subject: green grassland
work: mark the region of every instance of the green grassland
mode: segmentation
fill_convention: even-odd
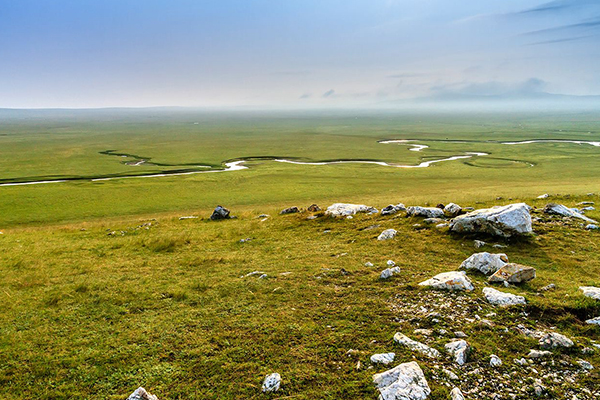
[[[200,219],[178,220],[179,214],[163,215],[155,219],[133,218],[59,225],[7,229],[0,237],[0,293],[4,310],[0,314],[0,395],[3,399],[124,398],[140,384],[164,399],[213,399],[256,398],[341,399],[376,398],[370,376],[386,367],[369,368],[368,357],[375,352],[395,351],[398,362],[413,361],[415,354],[394,344],[391,337],[399,330],[410,335],[415,327],[465,331],[474,350],[469,366],[493,373],[487,363],[490,353],[498,354],[505,362],[498,375],[514,370],[512,361],[538,345],[512,329],[516,322],[538,329],[553,327],[577,341],[577,350],[556,353],[555,362],[584,359],[599,367],[600,353],[582,354],[581,349],[600,339],[600,329],[583,324],[584,319],[600,314],[600,304],[582,296],[578,285],[600,285],[600,234],[583,230],[579,224],[535,223],[535,237],[506,243],[510,260],[536,267],[539,277],[530,283],[507,291],[525,295],[530,303],[525,309],[496,309],[480,299],[485,276],[469,273],[476,286],[474,293],[438,296],[473,303],[465,309],[469,317],[494,313],[492,327],[465,320],[433,322],[425,318],[415,323],[413,314],[402,310],[403,305],[433,306],[427,299],[439,293],[415,285],[437,273],[456,269],[462,260],[474,252],[472,238],[457,237],[436,229],[414,229],[419,219],[362,215],[351,220],[323,217],[310,221],[302,214],[279,216],[276,209],[257,207],[255,211],[236,213],[239,218],[215,223],[207,219],[210,209],[195,210]],[[566,390],[599,390],[598,369],[570,384],[545,383],[556,398],[562,398]],[[430,380],[434,399],[446,399],[449,391],[444,380],[431,379],[436,370],[430,359],[415,355]],[[276,370],[283,375],[283,390],[268,398],[260,393],[261,378]],[[377,278],[389,258],[402,268],[401,275],[384,282]],[[463,389],[471,388],[476,380],[447,361],[443,361],[460,376]],[[398,230],[397,239],[380,243],[374,238],[386,227]],[[557,199],[567,204],[598,198],[585,196]],[[523,372],[515,377],[531,387],[534,376]],[[256,270],[269,274],[267,279],[240,276]],[[448,339],[438,336],[432,344],[442,349]],[[265,221],[255,218],[260,211],[274,215]],[[540,288],[553,282],[556,290],[540,293]],[[535,206],[543,206],[543,200],[523,199]],[[359,351],[353,356],[345,354],[351,348]],[[369,260],[375,267],[363,266]],[[377,229],[363,229],[378,224]]]
[[[501,243],[511,261],[536,267],[538,278],[527,284],[505,290],[525,296],[529,303],[523,308],[495,309],[480,298],[486,277],[470,272],[476,291],[457,295],[423,289],[416,284],[438,273],[455,269],[474,251],[473,237],[454,236],[440,229],[415,227],[420,219],[361,215],[349,220],[323,217],[307,221],[308,213],[277,216],[282,207],[351,202],[383,207],[389,204],[434,205],[451,201],[476,208],[522,201],[541,209],[547,201],[535,197],[550,192],[553,200],[573,207],[580,201],[600,201],[600,147],[567,143],[505,145],[497,142],[543,139],[600,141],[600,113],[471,115],[344,112],[215,113],[181,110],[0,111],[0,183],[72,178],[70,182],[0,187],[0,399],[124,399],[140,384],[163,399],[350,399],[377,398],[370,376],[387,368],[370,365],[369,355],[393,350],[397,363],[418,360],[433,390],[431,399],[445,399],[454,383],[466,390],[479,384],[474,369],[484,371],[489,388],[511,375],[510,386],[525,389],[520,398],[531,398],[535,372],[514,366],[513,359],[525,356],[537,343],[514,330],[517,323],[532,329],[555,329],[575,340],[576,348],[555,353],[549,366],[534,364],[542,374],[559,365],[563,372],[583,358],[597,368],[571,382],[543,378],[550,398],[592,398],[583,390],[600,391],[600,350],[590,353],[582,351],[600,339],[600,329],[582,322],[600,314],[600,304],[582,296],[579,285],[600,285],[600,233],[585,230],[579,221],[564,222],[533,211],[535,236]],[[435,363],[396,345],[391,339],[398,330],[440,349],[453,335],[413,336],[414,328],[463,330],[474,349],[468,366],[457,369],[448,358]],[[408,165],[475,151],[490,155],[439,163],[427,168],[404,169],[365,164],[301,165],[277,163],[264,157],[280,157],[308,161],[339,160],[375,160]],[[224,162],[253,157],[245,170],[194,175],[90,181],[94,177],[126,176],[192,168],[200,164],[223,169]],[[263,376],[274,371],[282,373],[282,390],[270,396],[259,393]],[[466,315],[436,322],[419,312],[420,307],[448,314],[449,304]],[[215,223],[207,218],[218,203],[230,208],[239,218]],[[401,266],[402,274],[384,282],[377,278],[389,258]],[[418,153],[403,145],[377,143],[385,139],[410,139],[430,147]],[[126,166],[131,159],[102,154],[106,150],[136,155],[156,165]],[[380,242],[375,237],[387,227],[399,231],[395,240]],[[500,356],[505,363],[497,372],[488,367],[491,352]],[[455,370],[459,383],[440,377],[439,366]],[[252,271],[264,271],[268,278],[240,277]],[[263,212],[273,216],[263,221],[256,217]],[[586,215],[599,220],[600,212],[591,211]],[[552,282],[556,290],[539,290]],[[179,220],[190,214],[201,218]],[[499,251],[489,246],[480,250]]]

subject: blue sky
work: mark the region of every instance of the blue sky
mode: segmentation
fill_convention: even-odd
[[[403,99],[465,95],[500,95],[521,96],[541,92],[582,95],[600,95],[600,1],[594,0],[492,0],[297,0],[215,0],[211,1],[103,0],[0,0],[0,107],[220,106],[335,106],[385,103]]]

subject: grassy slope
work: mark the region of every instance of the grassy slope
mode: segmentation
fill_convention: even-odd
[[[457,301],[474,302],[466,311],[469,318],[496,310],[493,329],[462,320],[452,324],[445,320],[437,324],[423,318],[416,325],[413,314],[401,310],[406,305],[432,306],[428,300],[438,293],[418,288],[415,284],[439,272],[456,269],[462,260],[474,252],[471,239],[452,236],[434,229],[416,230],[411,226],[418,221],[399,217],[359,216],[352,220],[304,219],[306,215],[274,216],[263,222],[253,217],[260,212],[278,212],[267,206],[240,213],[240,219],[218,222],[203,220],[178,220],[178,214],[162,215],[151,221],[134,218],[41,227],[7,229],[0,238],[0,293],[4,310],[0,314],[0,397],[7,399],[105,398],[121,400],[141,384],[163,399],[209,399],[260,398],[261,377],[275,370],[283,375],[283,390],[273,398],[322,399],[375,398],[370,375],[385,368],[366,369],[369,355],[376,352],[396,351],[398,362],[413,360],[414,355],[391,342],[396,330],[412,335],[414,327],[434,327],[465,331],[475,349],[469,368],[481,367],[486,372],[489,353],[496,353],[505,361],[501,373],[513,370],[512,359],[526,354],[536,342],[504,328],[517,321],[536,328],[552,326],[575,339],[579,349],[554,358],[571,363],[581,357],[600,367],[600,355],[582,355],[579,350],[592,339],[600,340],[600,329],[583,325],[582,319],[600,314],[600,305],[581,297],[578,285],[600,285],[599,233],[583,231],[579,225],[535,224],[536,238],[511,243],[505,251],[511,260],[537,267],[539,277],[530,284],[508,290],[525,295],[530,302],[528,319],[514,311],[498,311],[478,300],[485,278],[471,273],[477,291],[456,297]],[[599,390],[597,369],[574,384],[547,384],[559,399],[567,388]],[[417,355],[434,391],[433,399],[447,398],[449,390],[442,380],[431,379],[436,370],[431,361]],[[387,282],[376,279],[387,259],[394,259],[402,269],[401,275]],[[374,239],[381,230],[392,227],[400,231],[395,241],[379,242]],[[474,387],[473,377],[443,361],[460,375],[463,388]],[[268,280],[239,277],[256,269],[268,273]],[[587,197],[559,199],[569,205],[584,200],[600,200]],[[557,290],[539,294],[538,289],[552,282]],[[442,350],[448,339],[437,338],[431,343]],[[530,387],[532,376],[525,374],[516,378]],[[358,349],[360,354],[348,357],[347,349]],[[375,230],[361,230],[373,224],[382,225]],[[541,206],[541,201],[528,199],[529,204]],[[254,239],[246,243],[237,242],[247,236]],[[366,261],[374,262],[375,268],[364,267]],[[206,217],[209,209],[195,210]]]

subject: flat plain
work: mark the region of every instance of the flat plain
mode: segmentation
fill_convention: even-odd
[[[524,114],[478,115],[367,113],[209,113],[184,110],[124,111],[106,110],[27,115],[7,112],[0,127],[0,183],[11,183],[74,178],[67,182],[0,187],[0,397],[7,399],[125,398],[141,384],[161,399],[224,399],[245,398],[342,399],[377,398],[371,376],[388,368],[369,363],[371,353],[396,352],[396,363],[417,360],[432,389],[431,399],[447,399],[452,386],[459,385],[470,398],[533,398],[535,379],[542,379],[546,397],[590,399],[599,391],[600,329],[583,321],[600,315],[600,302],[583,296],[578,286],[600,286],[600,234],[578,221],[547,216],[539,211],[551,200],[574,208],[580,202],[600,202],[600,148],[588,143],[600,142],[600,114]],[[389,204],[430,205],[453,202],[478,208],[524,201],[533,207],[534,236],[516,240],[483,239],[489,244],[476,251],[471,236],[459,236],[404,216],[359,215],[352,219],[333,219],[318,213],[278,214],[283,207],[343,202],[362,203],[381,208]],[[525,296],[529,304],[506,309],[493,307],[482,299],[480,290],[488,285],[484,275],[468,272],[476,287],[472,293],[451,294],[422,288],[418,283],[438,273],[455,269],[475,251],[505,252],[511,261],[536,267],[537,279],[501,290]],[[457,367],[449,357],[436,362],[398,345],[391,338],[399,331],[441,350],[457,330],[465,332],[473,349],[467,366]],[[521,333],[522,328],[560,331],[575,341],[574,348],[557,351],[548,359],[523,366],[514,363],[538,345],[536,340]],[[247,160],[244,170],[147,178],[93,179],[174,171],[202,166],[218,169],[235,160]],[[488,154],[435,163],[425,168],[401,168],[371,164],[302,165],[273,161],[278,158],[302,162],[373,161],[410,166],[472,152]],[[263,377],[273,371],[282,374],[282,390],[269,396],[260,392]],[[217,203],[227,207],[239,218],[223,221],[207,219]],[[396,262],[402,273],[386,281],[378,278],[388,259]],[[394,241],[377,241],[377,235],[387,227],[399,231]],[[504,365],[494,369],[488,364],[491,353],[500,356]],[[582,359],[597,367],[590,372],[577,367]],[[550,140],[554,142],[511,144],[505,142]],[[460,380],[451,380],[443,369],[452,370]],[[244,276],[254,271],[264,272],[268,277]],[[406,143],[378,143],[385,140],[413,140]],[[138,158],[102,154],[108,150]],[[414,329],[430,329],[432,334],[414,333]],[[599,220],[596,209],[585,215]],[[414,144],[429,146],[416,152]],[[536,199],[545,192],[550,199]]]

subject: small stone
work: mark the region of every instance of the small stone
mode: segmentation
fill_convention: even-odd
[[[492,274],[496,272],[508,262],[508,258],[506,254],[502,253],[494,254],[487,252],[482,252],[473,254],[461,263],[460,268],[469,270],[474,269],[479,271],[486,275]]]
[[[212,220],[218,220],[229,219],[231,218],[229,210],[219,205],[214,210],[210,218]]]
[[[588,230],[596,230],[600,229],[598,225],[593,224],[590,224],[586,225],[585,229]]]
[[[527,360],[525,358],[521,358],[519,359],[515,359],[514,362],[519,365],[523,366],[527,365]]]
[[[593,370],[594,368],[592,364],[584,360],[579,360],[578,359],[577,364],[579,364],[582,369],[589,371]]]
[[[600,327],[600,316],[594,318],[586,320],[586,323],[588,324],[599,325]]]
[[[496,272],[487,280],[490,282],[502,282],[506,281],[510,283],[517,283],[526,282],[531,280],[535,278],[536,272],[533,267],[525,266],[520,264],[512,263],[508,263],[502,267]]]
[[[280,388],[281,381],[281,377],[279,373],[273,373],[271,374],[266,376],[263,382],[262,388],[262,392],[266,393],[278,391]]]
[[[313,204],[310,205],[307,210],[310,212],[317,212],[321,211],[321,209],[318,205],[313,203]]]
[[[288,214],[297,213],[299,212],[299,208],[295,206],[294,206],[292,207],[291,207],[284,209],[280,212],[280,215],[284,215]]]
[[[157,396],[151,394],[146,391],[143,387],[140,387],[134,391],[128,398],[127,400],[158,400]]]
[[[374,266],[373,263],[369,262],[367,262],[363,265],[366,267],[372,267]]]
[[[593,299],[600,300],[600,289],[599,287],[587,286],[582,286],[578,288],[583,292],[583,296],[589,297]]]
[[[389,260],[385,263],[390,267],[392,267],[396,265],[396,264],[393,260]]]
[[[457,332],[454,332],[455,337],[460,338],[464,338],[468,337],[464,332],[460,331],[455,331]]]
[[[428,207],[412,206],[407,208],[407,216],[409,217],[413,216],[417,217],[432,218],[444,218],[444,211],[438,208],[434,207]]]
[[[498,367],[502,365],[502,361],[501,360],[497,355],[493,354],[490,357],[490,366],[495,367],[493,368]]]
[[[396,205],[391,205],[391,204],[387,206],[381,210],[381,214],[382,216],[391,215],[395,214],[401,211],[405,211],[406,207],[401,203],[400,203]]]
[[[440,355],[439,351],[428,346],[424,344],[411,339],[402,333],[399,332],[394,335],[394,341],[399,344],[407,347],[412,350],[420,353],[425,355],[430,358],[438,358]]]
[[[449,203],[443,208],[444,214],[448,217],[455,217],[459,215],[462,211],[462,208],[458,205],[454,203]]]
[[[455,373],[449,370],[445,369],[443,371],[450,380],[458,380],[459,378]]]
[[[393,353],[387,353],[375,354],[370,357],[370,359],[371,363],[376,364],[382,364],[386,365],[391,363],[393,362],[395,357],[395,353],[391,352]]]
[[[449,272],[443,273],[437,275],[430,279],[423,282],[419,283],[419,285],[424,286],[428,286],[436,289],[457,290],[465,290],[470,291],[474,289],[472,283],[464,271],[453,271]]]
[[[495,305],[504,306],[510,306],[517,305],[526,304],[525,297],[516,295],[509,293],[502,292],[492,288],[486,287],[483,291],[484,296],[488,302]]]
[[[387,279],[391,277],[395,274],[401,273],[400,272],[400,268],[398,267],[394,267],[392,268],[388,268],[382,271],[380,275],[380,279]]]
[[[542,383],[540,379],[536,379],[534,382],[534,391],[535,395],[539,397],[543,395],[546,390],[545,386]]]
[[[467,362],[468,354],[470,351],[470,345],[464,340],[460,339],[458,340],[454,340],[449,343],[445,345],[445,349],[453,356],[456,363],[460,365],[464,365]]]
[[[385,240],[389,240],[394,238],[396,236],[397,232],[395,229],[386,229],[388,230],[384,230],[378,237],[377,240],[381,241]]]
[[[486,245],[486,242],[479,240],[474,240],[474,247],[476,248],[480,248]]]
[[[552,355],[553,354],[549,351],[547,351],[541,350],[543,351],[531,349],[528,355],[526,356],[529,358],[537,359],[547,357]]]
[[[549,194],[545,193],[546,194],[543,194],[537,197],[537,199],[545,199],[549,198]]]
[[[454,387],[456,388],[453,388],[450,394],[451,396],[451,400],[465,400],[465,398],[461,391],[458,387]]]
[[[554,284],[550,284],[548,285],[541,288],[540,287],[540,291],[545,291],[552,290],[556,288],[556,285]]]
[[[343,203],[337,203],[328,207],[325,213],[328,215],[335,217],[344,216],[350,216],[354,215],[358,213],[369,213],[371,214],[379,212],[376,208],[364,205],[360,205]]]

